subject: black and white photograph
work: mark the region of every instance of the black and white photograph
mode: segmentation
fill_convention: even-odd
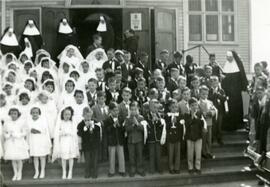
[[[261,187],[270,187],[270,0],[0,0],[0,187]]]

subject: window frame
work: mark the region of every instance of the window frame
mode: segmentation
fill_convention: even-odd
[[[206,11],[206,0],[201,0],[201,7],[202,5],[201,11],[190,11],[187,3],[186,7],[188,15],[187,16],[187,24],[188,24],[187,28],[188,40],[188,44],[213,44],[215,45],[220,44],[225,45],[223,44],[232,45],[237,45],[238,41],[238,30],[237,26],[238,20],[237,10],[238,10],[237,4],[237,0],[233,0],[234,10],[229,12],[222,11],[222,0],[217,0],[218,6],[218,10],[216,11]],[[190,32],[189,31],[189,15],[201,15],[202,23],[202,40],[200,41],[191,41],[189,37]],[[209,41],[207,40],[206,31],[206,15],[217,15],[218,17],[218,40],[216,41]],[[223,32],[222,17],[225,16],[230,16],[234,16],[234,40],[232,41],[223,41]]]

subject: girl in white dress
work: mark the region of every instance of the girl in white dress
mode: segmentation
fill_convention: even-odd
[[[65,106],[69,105],[70,101],[73,101],[74,99],[75,83],[74,79],[70,78],[69,80],[68,78],[63,86],[64,86],[62,93],[59,96],[58,102],[57,105],[58,109],[60,109],[64,107]]]
[[[39,107],[37,106],[33,106],[30,111],[31,117],[28,118],[27,123],[29,127],[30,131],[29,132],[29,140],[30,156],[34,157],[34,162],[35,174],[33,178],[35,179],[39,178],[43,179],[45,176],[46,156],[50,154],[51,150],[51,143],[49,134],[49,130],[48,123],[46,119],[43,115]],[[40,161],[41,167],[41,171],[39,176],[39,159]]]
[[[11,118],[5,123],[3,127],[4,139],[4,159],[7,160],[11,160],[14,173],[12,180],[21,180],[22,178],[23,160],[28,159],[29,159],[29,154],[28,152],[29,148],[26,139],[26,137],[28,133],[28,128],[24,120],[21,116],[21,114],[18,108],[19,107],[11,107],[9,110],[8,114]]]
[[[61,158],[62,162],[62,179],[72,179],[73,166],[74,162],[74,158],[78,158],[79,154],[78,141],[77,134],[77,130],[76,126],[73,121],[73,115],[74,111],[73,111],[72,107],[67,107],[62,110],[61,109],[60,115],[58,118],[55,130],[54,142],[53,155],[53,161],[58,158]],[[69,168],[68,177],[66,170],[67,162],[67,160],[69,164]]]

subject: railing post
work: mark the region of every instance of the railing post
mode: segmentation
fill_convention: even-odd
[[[201,66],[201,44],[199,47],[199,66]]]

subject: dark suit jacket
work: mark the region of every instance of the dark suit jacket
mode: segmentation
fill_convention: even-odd
[[[125,120],[124,125],[125,123],[125,128],[128,135],[128,143],[136,143],[143,142],[144,140],[144,128],[142,124],[141,126],[140,122],[144,120],[144,118],[141,115],[137,116],[136,115],[137,122],[138,120],[139,124],[134,126],[133,117],[129,117]]]
[[[128,77],[131,76],[131,78],[134,78],[134,72],[133,68],[134,68],[133,64],[129,63],[128,67],[130,68],[128,69],[127,70],[127,66],[125,63],[121,65],[122,75],[122,76],[126,83],[127,81],[128,83]]]
[[[176,123],[174,124],[172,122],[172,117],[167,115],[165,115],[165,119],[164,117],[166,124],[167,136],[166,138],[168,143],[174,143],[182,141],[183,139],[184,124],[181,124],[180,121],[181,120],[180,113],[178,117],[176,117]],[[173,124],[175,127],[176,128],[171,128],[173,127]]]
[[[104,71],[108,69],[111,69],[112,71],[112,64],[114,61],[115,64],[114,69],[115,67],[114,72],[116,70],[120,70],[121,68],[121,66],[119,62],[113,58],[114,59],[109,60],[105,62],[104,63],[102,67],[104,70]]]
[[[87,92],[86,93],[89,107],[90,106],[91,107],[96,104],[96,98],[97,100],[96,92],[92,98],[92,96],[89,91]]]
[[[105,91],[106,95],[106,101],[105,102],[107,106],[108,104],[109,106],[110,102],[114,101],[115,102],[120,103],[122,99],[120,93],[116,91],[118,93],[118,97],[117,98],[113,98],[111,91],[108,89]]]
[[[182,118],[183,120],[184,118],[185,122],[186,133],[185,137],[187,140],[196,141],[199,139],[202,139],[203,133],[204,123],[200,114],[197,115],[197,117],[192,119],[192,117],[190,113],[188,114],[184,114]]]
[[[225,114],[225,110],[224,103],[226,100],[226,96],[224,90],[222,88],[218,88],[217,90],[218,91],[214,93],[214,92],[213,88],[210,88],[209,93],[209,97],[208,95],[209,100],[213,102],[213,104],[216,108],[217,109],[219,114],[217,115],[223,115]]]
[[[173,91],[177,89],[178,89],[178,85],[177,81],[176,81],[171,78],[167,81],[167,82],[166,86],[169,92],[172,94]]]
[[[82,150],[85,151],[90,151],[94,149],[98,149],[100,145],[101,138],[100,133],[101,128],[97,125],[95,125],[93,130],[91,132],[89,128],[85,131],[84,127],[86,126],[84,121],[82,121],[78,124],[77,131],[78,129],[77,133],[82,139]],[[95,122],[96,124],[96,121]]]
[[[147,116],[146,115],[146,120],[148,123],[147,129],[148,135],[148,140],[147,138],[148,143],[150,143],[159,142],[161,139],[161,137],[163,129],[163,125],[161,124],[161,120],[159,120],[153,121],[153,118],[150,112],[149,112]]]
[[[104,120],[104,124],[106,132],[107,139],[108,143],[108,147],[109,146],[123,145],[125,137],[124,138],[125,130],[125,129],[123,125],[118,122],[118,124],[114,126],[114,122],[115,123],[112,117],[110,115],[108,118]]]

